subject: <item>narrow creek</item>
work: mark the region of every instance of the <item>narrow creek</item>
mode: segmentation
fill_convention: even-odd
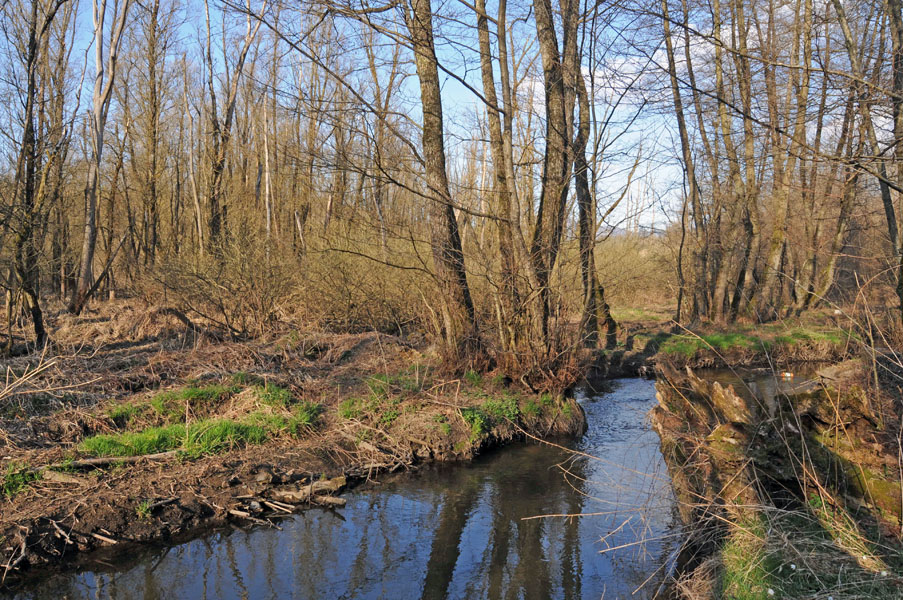
[[[666,574],[680,536],[673,514],[673,498],[657,435],[649,428],[647,414],[655,403],[654,381],[639,379],[614,380],[611,392],[581,399],[588,420],[588,433],[568,446],[581,454],[542,444],[519,443],[488,453],[471,463],[431,466],[347,493],[347,507],[334,511],[315,509],[279,521],[279,528],[218,531],[176,546],[153,547],[111,563],[90,563],[80,570],[56,574],[14,596],[18,599],[71,598],[157,599],[172,598],[596,598],[651,598]]]

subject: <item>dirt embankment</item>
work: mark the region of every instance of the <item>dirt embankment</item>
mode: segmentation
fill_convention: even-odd
[[[186,538],[203,528],[233,522],[244,524],[262,523],[313,505],[341,506],[340,492],[383,471],[406,469],[428,461],[469,459],[486,448],[531,435],[542,437],[579,434],[585,427],[582,410],[572,399],[520,390],[502,377],[473,373],[454,379],[439,375],[428,349],[389,335],[375,334],[343,335],[288,331],[265,341],[225,342],[207,339],[168,314],[121,303],[117,312],[58,318],[55,355],[22,357],[7,361],[9,382],[0,398],[0,473],[3,477],[0,519],[0,574],[6,586],[15,585],[41,568],[60,565],[96,549],[125,550],[130,544]]]
[[[675,598],[898,598],[903,580],[903,500],[900,398],[887,388],[869,387],[869,373],[858,360],[823,370],[817,380],[805,389],[779,396],[771,406],[733,389],[667,368],[657,386],[659,403],[651,415],[672,479],[687,540],[680,553],[672,591]]]
[[[678,368],[736,368],[743,367],[776,368],[803,363],[825,363],[842,361],[858,354],[861,348],[857,333],[832,314],[812,313],[804,318],[757,325],[736,323],[732,325],[704,324],[690,328],[680,327],[663,320],[625,321],[620,324],[617,347],[599,352],[587,376],[600,379],[637,376],[651,376],[659,363]]]

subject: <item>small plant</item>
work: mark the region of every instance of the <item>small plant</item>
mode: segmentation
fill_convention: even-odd
[[[824,502],[822,498],[818,494],[812,493],[808,499],[808,503],[811,508],[818,510],[824,508]]]
[[[152,503],[146,499],[139,503],[136,509],[137,516],[141,519],[149,519],[151,515],[151,509]]]
[[[540,403],[542,407],[548,407],[552,405],[553,401],[551,394],[547,393],[543,393],[540,397]]]
[[[71,457],[67,457],[58,465],[53,468],[54,471],[63,472],[74,472],[75,470],[74,465],[73,467],[74,459]]]
[[[367,385],[372,395],[378,398],[383,398],[388,397],[392,384],[391,378],[387,375],[380,374],[370,377],[367,381]]]
[[[486,413],[499,419],[507,420],[516,422],[518,420],[520,413],[516,397],[512,396],[506,396],[500,399],[489,399],[482,405]]]
[[[434,415],[433,420],[438,426],[439,430],[445,435],[450,435],[452,430],[450,425],[446,416],[442,414]]]
[[[25,464],[18,462],[11,462],[7,466],[2,478],[2,496],[11,499],[24,490],[34,481],[41,479],[40,473],[28,468]]]
[[[351,397],[344,400],[339,404],[338,411],[339,416],[344,419],[355,419],[361,416],[363,410],[360,399],[353,397]]]
[[[480,386],[483,381],[482,376],[477,372],[473,370],[469,370],[464,374],[464,378],[467,383],[473,386]]]
[[[533,398],[527,400],[523,407],[521,411],[524,415],[530,418],[538,418],[541,414],[542,410],[540,406]]]
[[[323,411],[323,407],[321,404],[308,401],[304,401],[295,407],[293,411],[294,423],[295,428],[302,427],[314,427]]]
[[[385,426],[389,426],[399,417],[399,413],[397,409],[392,408],[382,413],[380,417],[380,423]]]
[[[491,427],[491,419],[478,407],[468,407],[461,410],[462,417],[471,429],[471,440],[475,439],[488,432]]]

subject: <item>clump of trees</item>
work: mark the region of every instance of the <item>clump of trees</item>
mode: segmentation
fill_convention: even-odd
[[[616,344],[616,325],[609,307],[613,276],[605,252],[632,235],[649,251],[668,258],[648,278],[660,282],[663,301],[677,301],[677,321],[769,320],[857,294],[867,281],[876,292],[894,288],[903,306],[903,250],[898,226],[903,169],[903,18],[899,1],[816,5],[810,0],[664,0],[603,5],[579,0],[457,3],[240,0],[183,4],[175,0],[94,0],[90,7],[68,0],[11,0],[2,6],[3,163],[0,172],[2,265],[6,271],[8,321],[27,313],[38,346],[48,341],[41,305],[58,298],[75,314],[92,298],[118,291],[171,301],[237,335],[258,333],[286,314],[340,328],[422,329],[433,335],[449,364],[459,368],[496,364],[531,378],[567,371],[581,348]],[[93,39],[76,34],[90,16]],[[630,234],[629,223],[651,227],[645,235]]]
[[[900,3],[869,2],[846,7],[839,1],[818,5],[809,0],[754,2],[739,0],[670,3],[662,0],[660,13],[667,55],[667,67],[685,177],[685,208],[689,236],[686,287],[691,316],[733,321],[741,317],[765,320],[808,309],[842,293],[854,293],[869,279],[896,288],[898,312],[903,304],[900,271],[901,247],[897,222],[900,209],[900,155],[903,126],[900,115],[903,52]],[[838,283],[838,267],[847,257],[846,268],[861,275],[859,280]]]

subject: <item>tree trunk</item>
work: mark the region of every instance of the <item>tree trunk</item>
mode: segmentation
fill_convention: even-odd
[[[430,0],[411,0],[405,11],[406,22],[412,41],[420,86],[423,117],[422,143],[427,189],[429,199],[430,235],[435,274],[441,295],[445,352],[455,368],[470,366],[482,359],[482,348],[479,336],[474,308],[466,276],[464,257],[459,231],[452,204],[447,175],[438,62],[435,51]]]
[[[114,16],[114,24],[111,32],[108,58],[104,61],[104,25],[107,0],[95,0],[93,6],[96,75],[93,96],[93,108],[90,121],[91,135],[91,150],[85,194],[85,226],[78,279],[67,309],[74,314],[79,314],[87,301],[88,292],[94,285],[93,264],[97,236],[97,198],[100,185],[99,176],[104,140],[104,130],[116,75],[119,48],[131,0],[123,0],[119,14]]]

